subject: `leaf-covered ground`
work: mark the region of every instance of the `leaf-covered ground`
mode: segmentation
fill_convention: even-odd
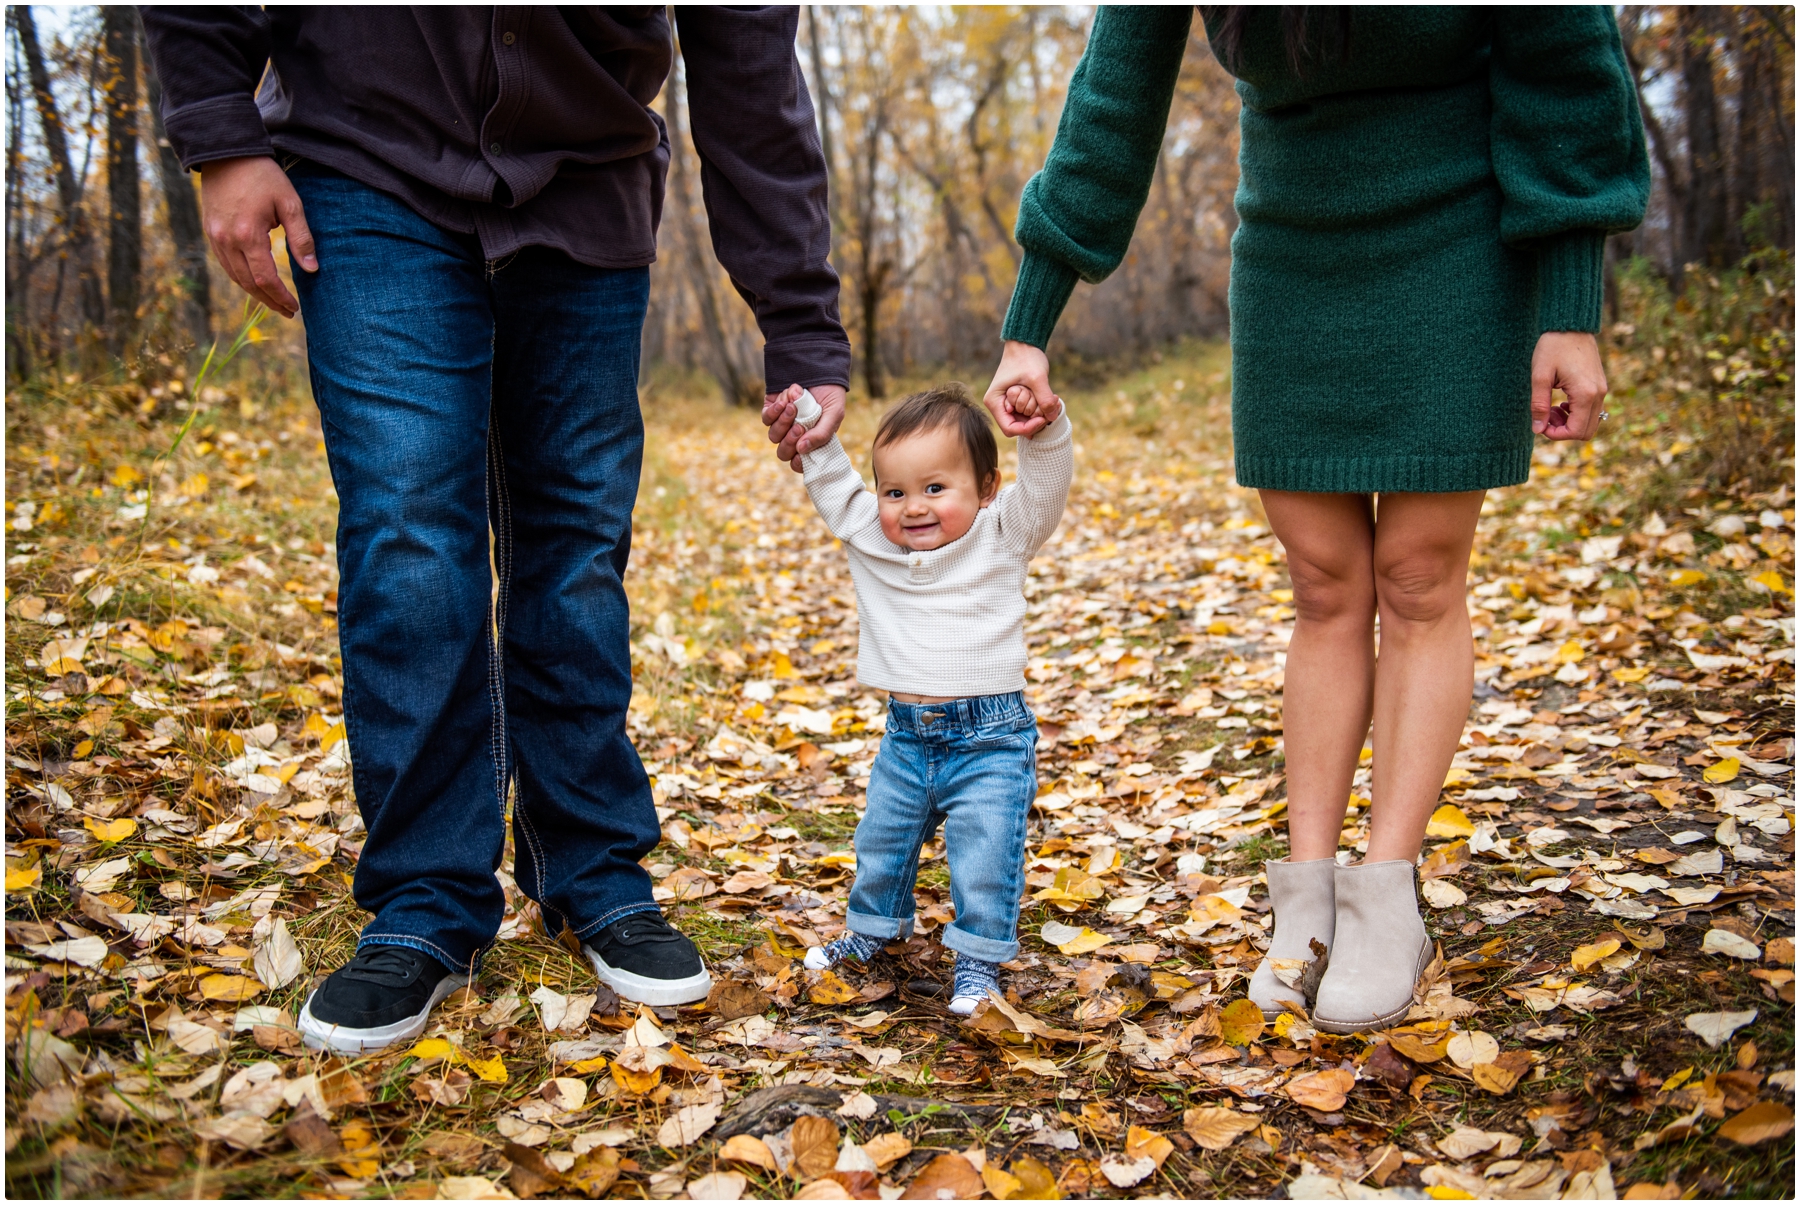
[[[1793,497],[1689,494],[1654,514],[1617,486],[1590,450],[1543,447],[1531,484],[1491,495],[1471,579],[1480,684],[1420,874],[1440,952],[1406,1027],[1373,1041],[1318,1034],[1298,1015],[1267,1026],[1240,1002],[1270,919],[1260,862],[1284,852],[1281,689],[1292,593],[1254,495],[1230,483],[1224,350],[1200,347],[1073,399],[1079,470],[1068,513],[1030,579],[1030,694],[1043,734],[1020,955],[996,1000],[966,1024],[947,1014],[940,926],[952,918],[942,844],[929,846],[917,884],[921,934],[842,976],[804,971],[798,955],[841,931],[855,825],[879,735],[882,698],[855,685],[856,614],[847,566],[752,416],[656,388],[633,560],[634,736],[655,781],[666,840],[646,859],[674,921],[701,943],[720,986],[705,1006],[639,1012],[610,998],[517,893],[477,985],[442,1008],[418,1045],[346,1062],[300,1050],[291,1021],[315,979],[348,956],[362,921],[347,892],[363,833],[352,800],[334,633],[334,509],[315,417],[273,355],[216,392],[182,450],[160,462],[188,400],[166,369],[137,385],[29,390],[7,408],[7,1177],[10,1196],[994,1196],[1787,1196],[1793,1188]],[[1350,852],[1366,837],[1367,763],[1343,835]],[[876,415],[861,407],[847,433],[861,464]]]

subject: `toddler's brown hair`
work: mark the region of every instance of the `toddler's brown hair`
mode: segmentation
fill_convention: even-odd
[[[949,382],[904,398],[883,415],[874,439],[874,448],[879,449],[917,434],[947,426],[956,426],[974,470],[978,488],[984,493],[998,476],[998,447],[985,408],[971,397],[966,386],[959,382]]]

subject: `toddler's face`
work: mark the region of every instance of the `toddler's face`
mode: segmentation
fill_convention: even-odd
[[[920,552],[941,547],[967,534],[980,510],[990,504],[996,495],[998,480],[978,484],[968,452],[954,426],[947,425],[917,433],[877,449],[873,455],[882,530],[891,543]]]

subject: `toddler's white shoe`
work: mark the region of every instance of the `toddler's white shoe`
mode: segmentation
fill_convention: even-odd
[[[981,1002],[982,997],[968,996],[954,996],[947,1008],[953,1014],[965,1016],[972,1014]]]
[[[833,960],[823,947],[815,947],[807,950],[803,961],[805,968],[813,970],[825,970],[832,966]]]

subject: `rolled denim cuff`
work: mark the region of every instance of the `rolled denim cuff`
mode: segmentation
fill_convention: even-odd
[[[358,950],[367,946],[394,946],[412,949],[426,954],[452,970],[473,975],[479,972],[482,958],[486,951],[486,947],[472,952],[469,956],[461,958],[451,951],[427,939],[403,934],[377,933],[365,933],[358,940]]]
[[[986,962],[999,963],[1007,962],[1017,956],[1021,945],[1016,941],[998,941],[978,936],[959,929],[953,922],[944,929],[940,940],[943,945],[952,950]]]
[[[853,932],[863,936],[888,940],[905,940],[913,934],[914,917],[894,918],[877,916],[850,911],[846,913],[846,926]]]

